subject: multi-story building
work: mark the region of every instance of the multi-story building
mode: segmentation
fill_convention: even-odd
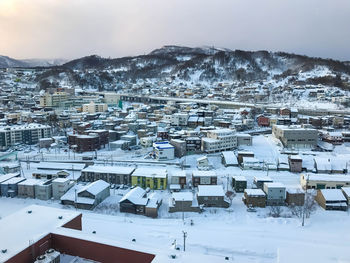
[[[107,144],[109,139],[109,134],[107,130],[89,130],[84,132],[86,134],[69,134],[68,137],[68,143],[71,147],[71,148],[77,152],[81,152],[94,151],[99,149]]]
[[[35,124],[28,124],[30,125],[12,126],[6,126],[0,128],[0,148],[5,149],[16,144],[27,144],[32,145],[38,143],[41,138],[47,138],[51,136],[51,127],[47,125]]]
[[[153,144],[153,149],[157,160],[169,160],[174,159],[174,146],[172,145],[168,142],[156,142],[154,143]]]
[[[171,125],[176,126],[187,126],[188,122],[188,114],[186,113],[174,113],[176,114],[172,114],[170,119],[171,123]]]
[[[51,94],[47,92],[45,94],[40,97],[40,106],[43,107],[59,107],[64,106],[68,99],[68,94],[65,92],[56,92],[52,94]]]
[[[273,135],[282,142],[283,146],[287,148],[311,148],[316,146],[317,144],[318,136],[318,132],[316,129],[306,128],[302,128],[299,126],[290,126],[274,125],[272,128]]]
[[[147,188],[163,190],[167,188],[167,170],[162,168],[137,168],[133,173],[131,176],[131,184],[134,186],[139,186],[143,188]]]
[[[91,102],[87,104],[83,104],[82,109],[83,112],[94,113],[99,112],[103,112],[107,111],[108,107],[109,106],[105,103],[96,103],[92,101]]]
[[[89,166],[81,171],[81,175],[80,180],[87,182],[93,182],[101,179],[111,184],[122,184],[129,185],[131,181],[131,174],[134,172],[135,168],[133,167],[108,166],[102,166],[92,165],[94,166]]]
[[[189,153],[197,153],[201,152],[201,138],[196,136],[190,136],[192,137],[187,137],[185,138],[186,148],[186,152]]]
[[[234,130],[229,129],[219,129],[215,130],[209,130],[207,133],[207,138],[202,138],[202,151],[207,152],[216,152],[220,151],[231,150],[237,147],[237,137]]]
[[[174,145],[174,153],[176,157],[180,158],[186,154],[186,142],[184,140],[176,139],[172,139],[170,142],[173,147]]]

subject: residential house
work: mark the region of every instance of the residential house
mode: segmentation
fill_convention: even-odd
[[[143,215],[154,218],[158,217],[158,210],[162,202],[161,196],[157,193],[153,192],[147,198],[147,191],[140,187],[136,187],[132,189],[121,198],[119,202],[120,212],[123,212]]]
[[[270,182],[274,182],[273,181],[270,177],[266,176],[254,176],[254,178],[253,182],[256,186],[258,188],[263,189],[264,185],[264,183]]]
[[[279,183],[269,182],[265,182],[264,185],[263,189],[267,196],[266,203],[266,205],[283,205],[285,204],[286,192],[286,188],[283,184]]]
[[[172,195],[169,199],[169,211],[170,213],[175,212],[200,212],[200,208],[197,200],[194,196],[192,192],[175,192],[177,193],[172,193]]]
[[[292,172],[299,172],[299,174],[302,170],[302,158],[298,155],[289,155],[288,158],[289,165],[291,173]]]
[[[169,185],[170,190],[177,190],[184,189],[186,185],[187,180],[186,179],[186,171],[182,170],[178,170],[180,171],[173,172],[171,175],[171,182],[170,187]]]
[[[226,208],[230,205],[228,201],[225,198],[225,194],[222,185],[198,185],[198,189],[197,198],[199,205],[203,205],[206,207],[222,207]]]
[[[208,170],[209,168],[209,162],[207,156],[204,156],[197,158],[197,168],[200,170]]]
[[[107,198],[110,194],[110,185],[106,182],[102,180],[99,180],[88,184],[84,186],[82,185],[76,185],[66,192],[60,199],[62,204],[67,205],[72,205],[80,209],[84,209],[91,210]]]
[[[223,163],[225,167],[232,166],[238,166],[238,162],[237,158],[234,153],[233,151],[225,151],[221,153],[221,157],[222,163]]]
[[[260,189],[245,189],[244,192],[244,196],[243,194],[242,200],[247,207],[260,207],[264,208],[266,205],[266,194]]]
[[[197,187],[199,185],[216,185],[217,183],[217,176],[215,172],[216,171],[202,171],[196,170],[192,172],[192,183],[193,187]]]
[[[298,206],[303,206],[305,201],[305,193],[300,189],[287,189],[286,192],[286,200],[285,200],[287,205]]]

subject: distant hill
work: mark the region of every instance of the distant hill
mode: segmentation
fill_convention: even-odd
[[[1,56],[0,54],[0,68],[4,68],[23,67],[50,67],[54,66],[61,65],[67,62],[67,60],[61,59],[29,59],[19,60],[11,58],[7,56]]]

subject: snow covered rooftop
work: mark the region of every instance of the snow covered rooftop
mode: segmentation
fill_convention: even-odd
[[[244,192],[249,196],[263,196],[267,195],[262,191],[264,190],[258,189],[245,189]]]
[[[88,172],[101,173],[105,173],[122,174],[128,175],[131,174],[135,169],[135,167],[131,167],[113,166],[109,166],[91,165],[93,166],[89,166],[83,169],[82,172]]]
[[[247,181],[246,177],[244,176],[239,176],[235,175],[237,176],[233,175],[232,178],[236,180],[234,181]]]
[[[223,154],[222,155],[225,160],[225,163],[229,165],[237,165],[238,163],[237,158],[234,153],[233,151],[225,151],[221,153]]]
[[[19,173],[10,173],[8,174],[0,175],[0,183],[4,182],[14,177],[20,176],[19,175]]]
[[[172,194],[172,198],[176,201],[191,201],[193,200],[193,196],[192,192],[177,192]]]
[[[68,163],[50,162],[41,162],[37,165],[37,169],[54,170],[70,170],[81,171],[85,166],[85,164],[77,163]]]
[[[269,188],[285,188],[284,184],[277,182],[265,182],[264,185],[265,186]]]
[[[346,199],[342,191],[343,190],[337,189],[322,189],[321,191],[326,201],[346,201]]]
[[[178,170],[176,171],[172,171],[171,174],[172,177],[186,177],[186,171],[184,170]]]
[[[128,200],[132,203],[138,205],[146,205],[148,200],[145,196],[146,192],[143,188],[136,186],[138,187],[136,187],[132,189],[121,198],[119,202],[120,203],[126,200]]]
[[[309,174],[307,177],[305,174],[305,179],[309,178],[307,179],[310,181],[333,181],[346,182],[350,182],[350,176],[346,175],[338,175],[320,174]]]
[[[78,194],[82,192],[86,191],[90,193],[95,196],[102,191],[108,187],[109,187],[109,184],[106,182],[102,180],[99,180],[87,185],[78,191]]]
[[[271,177],[265,176],[254,176],[254,182],[261,181],[271,182],[273,181]]]
[[[343,192],[344,192],[347,197],[350,197],[350,187],[343,187],[341,188]]]
[[[133,176],[148,177],[165,178],[166,178],[167,174],[167,170],[166,168],[152,167],[139,167],[141,168],[137,168],[132,175]]]
[[[198,185],[198,196],[224,196],[224,191],[222,185]]]
[[[41,182],[39,180],[35,179],[26,179],[26,180],[19,183],[18,185],[23,185],[28,186],[32,185],[33,186],[37,184],[39,183],[37,182]]]
[[[25,180],[25,178],[21,177],[14,177],[2,183],[5,184],[17,184]]]
[[[216,171],[206,171],[194,170],[192,173],[193,176],[196,177],[215,177],[217,176],[215,172]]]
[[[0,250],[8,249],[6,253],[0,253],[0,262],[4,262],[6,261],[16,254],[29,246],[29,241],[35,242],[55,229],[62,226],[73,219],[80,215],[81,213],[70,210],[64,210],[45,206],[31,205],[0,220],[0,245]]]

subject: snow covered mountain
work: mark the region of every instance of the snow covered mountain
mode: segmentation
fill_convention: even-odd
[[[28,65],[25,62],[11,58],[7,56],[1,56],[0,54],[0,68],[17,67],[25,67]]]
[[[67,60],[61,59],[27,59],[19,60],[11,58],[7,56],[1,56],[0,54],[0,68],[4,68],[23,67],[49,67],[61,65],[67,62]]]
[[[130,84],[142,81],[153,82],[162,81],[169,82],[169,80],[179,83],[186,83],[190,85],[197,83],[203,83],[208,85],[212,83],[227,82],[270,84],[274,86],[299,85],[315,85],[319,84],[336,87],[350,91],[350,63],[329,59],[315,58],[299,55],[280,52],[231,50],[226,48],[200,47],[193,48],[178,46],[164,46],[145,55],[117,58],[104,58],[94,55],[72,60],[60,66],[48,67],[36,74],[36,81],[41,82],[49,81],[52,83],[64,81],[64,83],[82,87],[95,88],[102,90],[113,90],[119,84]],[[30,61],[21,61],[17,62],[12,64],[16,66],[22,63],[30,63]],[[6,66],[10,65],[12,59],[8,58],[9,62],[1,62]]]
[[[209,82],[232,81],[264,81],[269,79],[284,80],[295,83],[326,84],[339,86],[343,80],[349,79],[350,73],[350,67],[349,63],[327,59],[315,58],[299,55],[277,52],[258,51],[254,52],[206,47],[194,48],[175,46],[165,46],[146,55],[113,59],[102,58],[95,55],[74,60],[62,65],[61,70],[69,69],[74,70],[86,71],[84,76],[79,76],[90,79],[89,72],[101,74],[102,82],[110,80],[113,82],[135,81],[139,79],[163,79],[171,77],[187,82]]]

